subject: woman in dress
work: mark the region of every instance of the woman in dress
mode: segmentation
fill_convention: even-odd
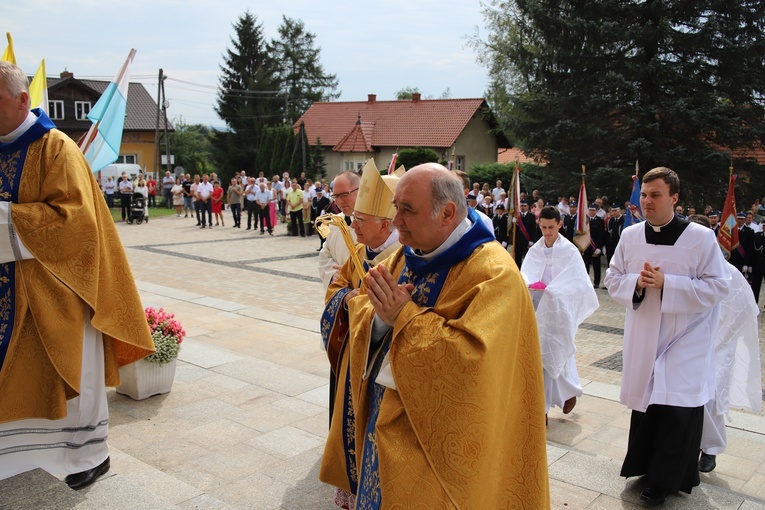
[[[220,221],[220,226],[225,226],[222,211],[224,190],[221,186],[220,181],[216,179],[213,184],[213,191],[211,196],[212,200],[211,209],[216,221],[215,225],[218,226]]]
[[[180,217],[183,207],[184,202],[183,191],[183,186],[181,185],[180,178],[176,178],[176,181],[174,185],[171,189],[172,198],[174,207],[176,211],[177,217]]]

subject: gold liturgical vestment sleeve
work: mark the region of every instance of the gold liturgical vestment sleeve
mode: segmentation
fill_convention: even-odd
[[[79,148],[65,135],[54,128],[29,146],[19,187],[18,202],[12,205],[12,222],[19,237],[35,258],[16,262],[16,298],[14,331],[0,379],[0,422],[29,418],[57,419],[66,416],[66,400],[79,394],[83,335],[83,301],[92,311],[91,324],[103,333],[106,385],[119,385],[119,367],[142,358],[153,352],[154,347],[131,271],[112,219],[96,182]]]
[[[385,389],[376,428],[383,508],[515,508],[544,509],[550,507],[545,437],[544,392],[541,357],[533,306],[518,268],[498,242],[482,244],[466,259],[452,267],[433,308],[407,303],[395,322],[389,356],[397,390]],[[361,470],[361,452],[369,411],[369,380],[362,380],[374,311],[366,296],[351,300],[351,381],[356,413],[357,458]],[[385,261],[391,267],[402,268],[403,250]]]

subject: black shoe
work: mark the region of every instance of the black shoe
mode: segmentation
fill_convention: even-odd
[[[65,478],[65,482],[72,490],[79,490],[87,487],[91,485],[101,476],[109,471],[110,467],[110,459],[108,456],[101,464],[91,469],[74,474],[69,475]]]
[[[247,230],[251,230],[251,227],[248,226],[246,229]]]
[[[700,472],[706,473],[710,472],[714,470],[716,466],[716,456],[707,454],[702,451],[700,459],[698,464],[698,468]]]
[[[640,495],[640,499],[650,505],[655,506],[661,505],[665,502],[668,491],[660,487],[652,485],[642,491]]]

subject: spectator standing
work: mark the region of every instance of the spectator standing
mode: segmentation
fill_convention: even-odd
[[[293,180],[291,187],[293,188],[286,195],[286,209],[290,216],[291,228],[291,236],[297,236],[299,231],[301,237],[306,237],[303,219],[303,192],[299,187],[297,180]]]
[[[258,191],[256,191],[255,195],[258,208],[258,213],[260,217],[260,225],[261,235],[264,235],[266,228],[267,228],[269,235],[273,235],[273,229],[271,213],[271,207],[272,195],[271,191],[267,189],[266,181],[261,181],[258,185]]]
[[[209,176],[205,173],[202,177],[202,182],[199,183],[196,190],[197,196],[198,209],[201,217],[201,228],[206,228],[207,221],[209,220],[209,228],[212,228],[212,219],[211,196],[213,191],[213,187],[209,180]]]
[[[147,181],[148,196],[147,205],[151,207],[156,207],[156,194],[157,182],[154,178],[152,173]]]
[[[121,212],[122,220],[125,221],[130,213],[131,196],[133,191],[133,184],[130,180],[126,172],[122,172],[121,180],[118,185],[121,203]]]
[[[107,206],[110,208],[114,207],[114,197],[116,186],[116,184],[112,178],[113,177],[108,177],[106,181],[103,186],[103,190],[105,194]]]
[[[173,205],[176,211],[176,216],[181,218],[181,213],[183,209],[184,200],[183,193],[183,187],[180,181],[180,178],[176,178],[176,183],[171,190],[173,198]]]
[[[170,209],[171,205],[172,197],[171,190],[175,183],[175,180],[169,171],[166,171],[165,176],[162,182],[163,191],[163,195],[165,202],[165,207]]]
[[[225,226],[222,211],[223,209],[224,191],[217,178],[213,183],[213,189],[211,197],[212,203],[211,202],[212,213],[215,217],[216,222],[215,225],[218,226],[220,220],[220,226]]]
[[[241,228],[241,209],[243,190],[240,184],[238,183],[236,178],[232,178],[231,183],[227,191],[227,199],[234,223],[233,228]]]
[[[248,223],[247,230],[252,229],[257,230],[258,226],[259,212],[259,208],[257,202],[257,193],[259,189],[255,182],[255,178],[248,178],[248,183],[244,190],[245,204],[247,212],[247,219]]]

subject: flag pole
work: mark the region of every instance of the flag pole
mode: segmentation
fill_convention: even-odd
[[[101,122],[100,118],[95,124],[92,124],[85,137],[84,144],[81,148],[81,151],[85,154],[94,140],[96,139],[98,128]],[[131,47],[128,57],[123,64],[117,77],[113,83],[120,84],[128,67],[133,60],[136,53],[135,49]]]

